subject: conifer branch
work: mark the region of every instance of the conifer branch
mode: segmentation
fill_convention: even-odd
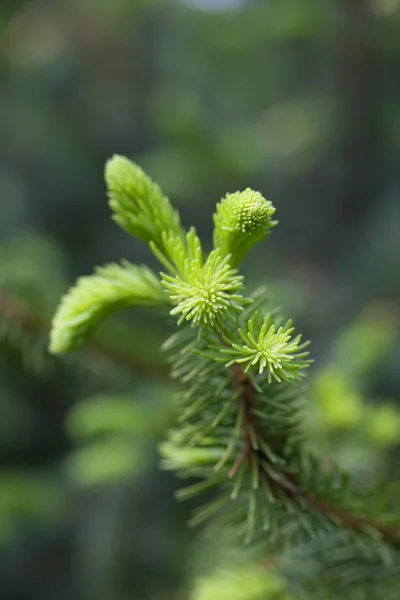
[[[122,352],[116,348],[110,346],[99,340],[91,339],[81,351],[91,359],[97,359],[104,360],[135,375],[150,375],[159,379],[163,379],[168,377],[168,368],[161,364],[154,365],[149,362],[127,354]],[[45,319],[34,314],[27,305],[21,302],[21,300],[12,296],[0,289],[0,314],[5,321],[17,325],[19,329],[25,330],[37,338],[48,339],[51,328],[50,322]]]
[[[121,302],[125,305],[142,303],[167,304],[170,315],[178,319],[178,331],[163,345],[172,366],[171,375],[181,383],[182,389],[177,398],[178,423],[160,446],[163,468],[171,470],[184,479],[195,478],[196,482],[178,491],[178,499],[185,499],[212,492],[214,497],[196,510],[190,524],[194,526],[205,523],[211,528],[233,525],[247,543],[267,539],[271,550],[279,539],[293,545],[340,533],[351,550],[359,545],[386,544],[386,555],[400,549],[400,520],[395,510],[389,511],[391,522],[369,507],[369,493],[354,487],[344,474],[334,469],[329,473],[324,472],[316,459],[305,451],[301,433],[301,415],[299,407],[304,392],[299,384],[311,362],[307,345],[295,331],[290,319],[285,325],[279,313],[270,307],[265,293],[246,296],[243,277],[238,271],[240,263],[253,246],[265,239],[277,222],[272,220],[276,208],[259,193],[249,190],[227,195],[218,206],[214,219],[214,249],[205,257],[201,242],[193,228],[187,233],[181,228],[179,216],[157,186],[135,165],[123,157],[116,157],[107,163],[106,180],[116,221],[129,232],[148,243],[163,269],[158,280],[154,273],[148,277],[131,265],[128,270],[136,276],[124,280],[122,287],[111,285],[108,271],[80,282],[64,299],[53,323],[52,351],[63,352],[84,340],[92,328]],[[105,293],[102,285],[90,285],[99,275],[106,278]]]
[[[255,448],[250,431],[254,431],[256,436],[262,431],[262,425],[255,413],[256,406],[255,399],[257,392],[247,374],[240,365],[234,363],[233,367],[235,374],[235,388],[241,390],[241,394],[237,398],[236,402],[243,407],[243,444],[229,473],[229,478],[234,478],[243,460],[247,461],[249,468],[256,461],[266,465],[262,472],[263,476],[268,480],[268,484],[277,499],[281,498],[282,493],[298,504],[300,509],[305,510],[307,506],[310,510],[316,510],[329,520],[341,523],[345,529],[363,534],[367,531],[374,531],[383,540],[395,548],[400,550],[400,526],[390,526],[369,518],[356,516],[341,507],[336,506],[325,499],[320,499],[314,495],[302,491],[296,472],[282,472],[271,463],[270,458],[263,448],[264,444],[260,441]],[[285,442],[282,436],[264,440],[275,454],[278,456]],[[276,492],[279,487],[281,493]]]

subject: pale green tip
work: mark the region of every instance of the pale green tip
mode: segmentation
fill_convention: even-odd
[[[230,262],[231,266],[236,267],[254,245],[264,240],[272,227],[278,223],[271,219],[276,210],[272,203],[264,198],[261,193],[248,188],[245,191],[228,194],[217,206],[217,211],[214,216],[215,227],[214,232],[214,247],[219,248],[224,256],[231,255]]]
[[[223,225],[224,228],[250,234],[265,232],[275,223],[270,220],[276,210],[272,203],[264,198],[260,192],[247,188],[246,190],[227,195],[221,204],[221,210],[224,214],[226,221]]]

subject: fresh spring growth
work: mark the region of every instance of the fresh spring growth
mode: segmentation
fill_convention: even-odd
[[[243,328],[239,328],[238,332],[244,344],[231,343],[231,348],[223,348],[220,353],[234,357],[225,365],[229,367],[236,363],[245,365],[244,369],[246,373],[253,367],[257,368],[260,375],[267,369],[269,384],[274,379],[279,382],[284,381],[294,381],[299,380],[304,376],[303,369],[309,366],[310,362],[307,357],[310,353],[302,351],[307,347],[308,342],[301,344],[301,334],[292,339],[293,330],[292,321],[288,321],[285,325],[278,328],[273,324],[271,315],[267,315],[259,331],[257,331],[252,318],[247,323],[247,330],[243,332]]]
[[[212,327],[223,333],[225,323],[233,322],[249,300],[239,293],[243,286],[243,277],[237,273],[236,266],[254,244],[263,239],[275,222],[270,220],[276,209],[258,193],[249,189],[229,195],[218,205],[215,217],[214,250],[204,260],[201,243],[193,227],[186,234],[181,226],[179,215],[157,185],[139,167],[123,156],[115,155],[106,163],[105,178],[114,220],[129,233],[147,243],[167,273],[161,273],[161,280],[147,268],[130,265],[126,262],[122,266],[110,265],[98,269],[93,276],[81,278],[62,300],[53,321],[50,348],[51,352],[62,353],[77,348],[106,316],[121,307],[137,304],[171,304],[171,315],[178,316],[180,326],[186,319],[195,327]]]
[[[158,277],[147,267],[133,265],[123,260],[121,265],[115,264],[109,264],[102,267],[98,267],[93,275],[79,278],[76,285],[62,298],[53,320],[50,341],[50,351],[55,354],[61,354],[79,347],[82,343],[101,321],[117,310],[128,306],[139,305],[153,305],[166,304],[167,300]]]
[[[237,267],[252,247],[265,239],[272,227],[278,222],[270,220],[276,211],[271,202],[266,200],[260,193],[247,188],[245,191],[228,194],[217,206],[217,211],[214,215],[214,247],[221,249],[223,255],[231,255],[230,262],[231,266]]]
[[[186,233],[181,226],[178,214],[156,184],[137,166],[124,157],[116,156],[106,164],[106,181],[114,218],[123,228],[149,245],[164,271],[159,276],[146,268],[125,263],[101,267],[92,276],[81,278],[62,300],[53,320],[50,349],[54,353],[62,353],[78,347],[104,318],[119,308],[138,304],[166,305],[166,311],[178,318],[178,330],[164,345],[172,366],[172,376],[179,380],[181,389],[176,398],[177,418],[159,449],[163,468],[171,470],[190,483],[177,493],[179,500],[207,493],[207,501],[197,506],[189,525],[208,523],[211,533],[217,526],[230,528],[247,543],[256,540],[255,547],[266,549],[265,558],[272,558],[275,566],[285,553],[285,546],[297,545],[300,558],[307,557],[309,543],[320,560],[314,576],[329,585],[327,598],[338,573],[346,574],[335,598],[376,598],[369,595],[370,581],[365,575],[372,565],[386,579],[387,568],[396,559],[400,545],[399,515],[393,514],[393,522],[379,523],[378,519],[387,500],[382,494],[376,494],[378,514],[374,514],[369,491],[367,504],[363,505],[358,486],[353,490],[347,478],[338,472],[327,473],[316,457],[312,457],[303,442],[300,430],[300,401],[304,392],[296,385],[311,362],[300,335],[295,335],[291,320],[282,326],[272,307],[266,312],[263,307],[271,300],[265,295],[244,295],[244,279],[236,270],[248,251],[266,237],[276,222],[271,220],[276,210],[262,195],[249,189],[226,196],[219,204],[214,219],[214,249],[204,258],[201,242],[193,228]],[[192,600],[234,598],[241,581],[236,576],[227,578],[218,571],[215,579],[199,585]],[[270,591],[264,578],[264,561],[262,571],[239,572],[246,595],[237,596],[238,600],[271,596],[282,597],[279,580]],[[320,557],[319,545],[322,541],[329,556]],[[399,598],[399,587],[393,593],[384,594],[385,598]],[[361,585],[362,594],[355,593],[354,582]],[[382,428],[379,423],[373,434],[378,437]],[[364,594],[366,581],[369,594]]]
[[[114,218],[124,229],[148,244],[161,265],[162,272],[158,276],[146,267],[132,265],[126,261],[98,268],[92,276],[80,278],[62,299],[53,320],[50,344],[51,353],[62,353],[78,348],[101,321],[120,308],[136,305],[166,305],[170,314],[178,318],[179,330],[166,345],[173,366],[172,373],[184,386],[180,399],[181,413],[178,427],[169,433],[167,441],[160,448],[164,468],[172,469],[183,475],[200,477],[204,480],[180,493],[182,498],[222,483],[227,487],[222,496],[193,516],[193,524],[201,522],[237,499],[247,541],[252,538],[258,519],[266,517],[263,511],[256,512],[257,495],[261,485],[269,487],[276,474],[269,463],[287,460],[274,455],[282,448],[271,448],[268,441],[269,423],[261,421],[269,416],[262,399],[256,399],[266,384],[269,389],[265,402],[284,402],[286,407],[281,417],[273,421],[274,430],[290,431],[292,383],[301,378],[303,369],[309,364],[299,335],[293,338],[291,322],[277,329],[270,315],[264,317],[259,309],[267,299],[244,295],[244,279],[237,269],[240,261],[256,242],[262,241],[275,223],[271,219],[275,208],[257,192],[249,190],[228,195],[219,205],[215,217],[214,248],[206,257],[194,227],[186,233],[181,226],[179,216],[158,186],[137,166],[124,157],[115,156],[107,163],[105,176]],[[258,374],[246,375],[253,366]],[[293,504],[293,497],[287,497],[286,504]],[[251,480],[251,492],[244,484]],[[255,410],[261,420],[256,425]]]
[[[234,317],[243,307],[245,300],[238,292],[243,286],[243,277],[238,275],[236,270],[231,268],[229,264],[229,256],[223,258],[219,249],[212,251],[203,265],[200,255],[193,259],[184,277],[178,275],[174,277],[162,274],[162,282],[170,296],[170,300],[177,306],[171,310],[171,315],[180,315],[178,326],[186,320],[191,321],[193,326],[207,326],[223,328],[224,322]]]
[[[168,198],[164,196],[159,186],[150,179],[139,166],[133,163],[124,156],[115,155],[106,163],[105,174],[109,199],[109,204],[114,213],[113,219],[124,229],[129,233],[147,243],[151,241],[158,247],[163,248],[162,236],[164,232],[171,232],[179,237],[183,237],[184,233],[181,227],[179,214],[173,208]]]

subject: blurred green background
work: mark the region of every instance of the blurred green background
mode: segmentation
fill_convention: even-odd
[[[211,247],[212,211],[223,194],[250,186],[274,202],[280,224],[263,246],[254,250],[243,265],[250,286],[267,283],[285,312],[311,341],[315,360],[305,421],[310,443],[327,460],[339,460],[357,476],[368,478],[385,471],[396,481],[398,474],[396,447],[400,438],[400,347],[398,333],[400,286],[400,95],[400,0],[2,0],[0,17],[0,597],[9,600],[183,600],[196,565],[195,534],[184,525],[192,506],[177,504],[173,494],[180,482],[158,470],[157,444],[174,416],[171,399],[173,391],[159,346],[175,324],[150,310],[133,310],[107,322],[82,352],[61,361],[46,355],[49,321],[59,298],[79,275],[90,273],[95,265],[122,258],[156,265],[147,248],[118,229],[110,219],[102,176],[105,161],[114,153],[125,154],[143,166],[180,209],[185,226],[193,224]]]

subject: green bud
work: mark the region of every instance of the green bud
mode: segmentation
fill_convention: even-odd
[[[221,249],[222,255],[231,255],[230,262],[231,266],[237,267],[252,247],[265,239],[271,228],[278,223],[271,220],[276,210],[270,201],[266,200],[259,192],[247,188],[245,191],[228,194],[217,206],[217,211],[214,215],[214,247]]]

